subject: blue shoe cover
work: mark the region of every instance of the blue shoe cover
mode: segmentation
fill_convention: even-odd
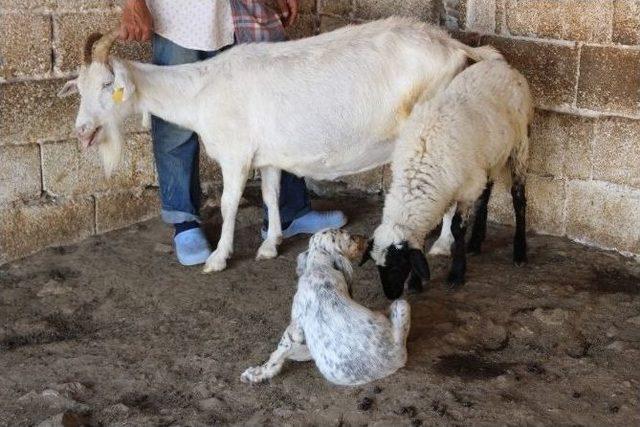
[[[212,252],[210,248],[207,240],[201,228],[198,227],[178,233],[174,238],[175,249],[178,260],[182,265],[187,266],[202,264],[204,263]]]

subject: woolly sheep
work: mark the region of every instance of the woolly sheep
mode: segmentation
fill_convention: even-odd
[[[422,281],[429,279],[428,264],[422,251],[427,233],[436,227],[443,215],[453,204],[458,204],[451,223],[451,231],[454,237],[452,248],[452,265],[448,279],[450,286],[457,287],[464,284],[466,265],[465,233],[468,219],[475,203],[479,199],[475,230],[470,243],[470,250],[479,251],[486,225],[486,211],[494,179],[508,171],[512,181],[511,190],[516,220],[513,260],[516,265],[526,263],[525,213],[525,176],[528,157],[528,126],[532,118],[533,108],[529,87],[525,78],[500,58],[476,63],[457,75],[445,90],[432,99],[416,105],[397,143],[392,162],[392,185],[386,197],[382,221],[375,231],[364,261],[370,257],[377,265],[385,293],[390,299],[400,297],[408,277],[408,285],[419,289]]]

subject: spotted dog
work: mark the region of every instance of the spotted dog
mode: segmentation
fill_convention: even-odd
[[[367,240],[361,236],[352,236],[344,230],[325,230],[312,235],[308,250],[300,254],[297,260],[298,288],[293,301],[291,320],[280,341],[277,348],[263,365],[247,369],[240,377],[244,383],[257,383],[271,378],[279,373],[286,359],[298,361],[314,360],[319,370],[328,381],[340,385],[360,385],[389,375],[405,365],[407,356],[406,341],[410,325],[410,308],[406,300],[396,300],[390,305],[388,317],[382,313],[374,312],[356,303],[351,297],[352,268],[351,262],[363,253]]]

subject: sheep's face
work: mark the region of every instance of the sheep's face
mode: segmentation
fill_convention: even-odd
[[[403,294],[405,284],[412,273],[420,280],[428,280],[430,276],[428,264],[422,250],[409,247],[407,240],[402,240],[393,233],[393,229],[381,225],[374,234],[374,238],[370,241],[362,259],[361,266],[370,258],[376,263],[385,295],[390,299],[397,299]]]
[[[84,148],[104,142],[105,138],[105,127],[118,126],[125,116],[126,102],[135,89],[129,79],[127,69],[115,60],[110,64],[95,62],[81,67],[78,78],[66,83],[59,93],[61,97],[70,95],[78,92],[80,96],[80,105],[75,124],[75,131],[78,138]]]

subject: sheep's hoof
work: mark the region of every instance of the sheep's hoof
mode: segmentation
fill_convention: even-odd
[[[258,251],[256,257],[257,260],[260,260],[276,258],[278,254],[276,245],[269,243],[263,242]]]
[[[468,246],[467,247],[467,253],[474,255],[480,255],[481,253],[481,244],[473,242],[470,242]]]
[[[203,273],[218,272],[224,270],[226,267],[226,259],[222,257],[216,256],[216,254],[214,251],[208,258],[203,269]]]
[[[447,287],[449,291],[455,291],[459,289],[464,285],[465,281],[464,275],[454,274],[456,273],[450,273],[447,282]]]

